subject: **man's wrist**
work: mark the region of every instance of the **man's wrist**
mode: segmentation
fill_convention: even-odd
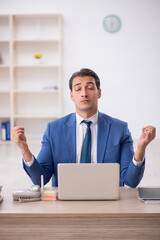
[[[31,161],[27,162],[26,163],[25,159],[23,159],[25,164],[26,164],[27,167],[31,167],[34,162],[34,158],[32,154],[32,158]]]
[[[27,149],[23,150],[21,150],[23,157],[25,161],[26,162],[30,162],[32,159],[32,154],[29,149],[28,147]]]
[[[144,159],[145,153],[145,148],[137,148],[137,150],[134,155],[134,160],[138,162],[140,162]]]
[[[136,161],[133,157],[132,161],[134,165],[139,167],[140,166],[142,165],[145,159],[145,157],[141,160],[143,161]]]

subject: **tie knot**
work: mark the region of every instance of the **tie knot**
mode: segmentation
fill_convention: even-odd
[[[82,123],[85,123],[87,126],[89,128],[92,122],[91,121],[87,121],[83,120]]]

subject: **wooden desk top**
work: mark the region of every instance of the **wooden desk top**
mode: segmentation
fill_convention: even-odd
[[[145,203],[137,198],[137,190],[129,188],[123,187],[125,188],[120,188],[120,200],[114,201],[62,201],[56,200],[58,201],[42,201],[21,203],[17,201],[13,201],[12,195],[12,191],[6,189],[2,191],[4,197],[4,201],[0,205],[0,217],[49,217],[109,217],[114,217],[118,218],[129,217],[137,218],[142,217],[149,217],[160,218],[160,204],[149,203]]]

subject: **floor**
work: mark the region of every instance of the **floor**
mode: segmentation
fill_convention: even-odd
[[[20,151],[18,147],[12,142],[5,143],[1,142],[0,143],[0,185],[1,185],[6,188],[8,187],[12,187],[12,189],[22,188],[26,188],[31,187],[32,183],[30,179],[23,169],[22,164],[21,152]],[[160,139],[155,139],[154,141],[150,143],[146,152],[146,164],[145,173],[143,178],[139,186],[151,186],[160,187]],[[38,153],[41,145],[41,141],[35,140],[31,140],[29,141],[28,142],[29,146],[32,152],[36,156]],[[136,146],[137,142],[135,139],[134,144],[136,150]],[[51,182],[50,182],[46,185],[51,186]]]

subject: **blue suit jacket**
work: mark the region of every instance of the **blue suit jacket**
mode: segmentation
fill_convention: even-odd
[[[57,187],[57,163],[76,163],[76,113],[71,114],[66,116],[48,123],[46,130],[43,137],[41,150],[40,151],[32,166],[28,167],[23,163],[25,169],[28,174],[31,178],[34,184],[41,184],[40,180],[42,175],[44,175],[44,183],[46,184],[52,176],[52,185]],[[132,161],[134,153],[133,148],[133,143],[131,135],[128,128],[127,123],[121,121],[117,119],[111,117],[99,112],[98,118],[98,122],[97,161],[99,163],[120,163],[120,185],[122,186],[125,184],[131,187],[136,187],[140,181],[143,175],[144,169],[144,163],[140,166],[135,166]]]

